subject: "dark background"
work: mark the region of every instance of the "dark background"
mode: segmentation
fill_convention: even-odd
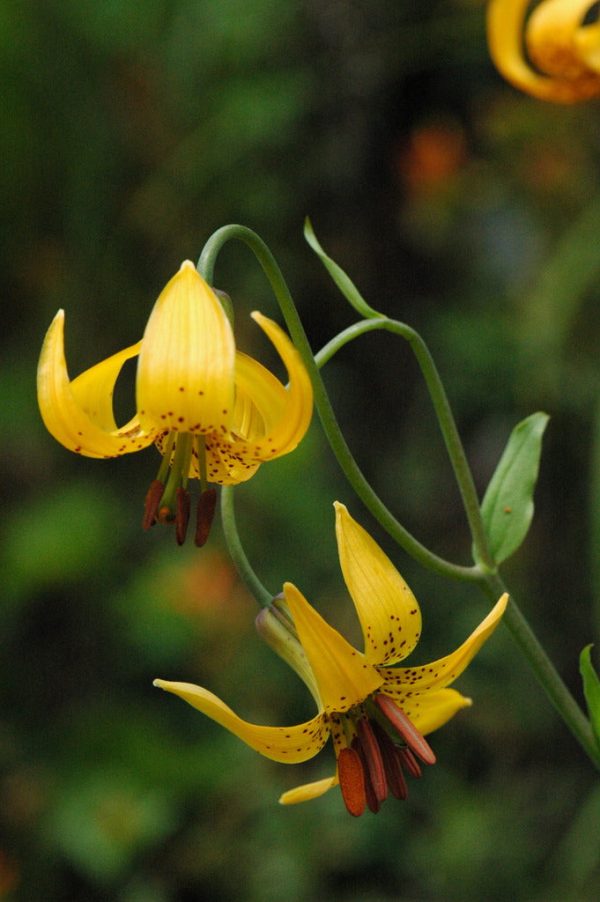
[[[154,450],[97,462],[70,454],[45,433],[35,403],[35,367],[43,335],[57,308],[67,310],[67,357],[71,375],[139,338],[155,298],[186,256],[196,259],[211,232],[230,221],[249,225],[269,243],[286,275],[315,350],[355,318],[302,238],[302,219],[309,213],[318,236],[375,307],[420,329],[430,346],[448,389],[480,491],[484,490],[512,426],[535,409],[550,413],[532,531],[506,569],[507,582],[569,685],[581,697],[576,656],[597,635],[600,622],[600,508],[599,331],[599,106],[553,107],[518,94],[494,73],[486,49],[483,4],[475,1],[252,0],[104,0],[4,0],[0,7],[2,277],[2,513],[0,637],[0,896],[20,902],[195,902],[200,900],[392,902],[503,902],[508,900],[583,902],[597,898],[600,796],[593,769],[540,690],[527,664],[502,627],[457,685],[476,702],[432,739],[439,760],[404,803],[388,802],[377,817],[349,818],[336,791],[304,807],[278,808],[280,792],[333,770],[332,749],[305,766],[287,768],[261,758],[192,709],[152,688],[156,676],[206,684],[251,721],[284,724],[311,717],[314,705],[301,683],[254,635],[254,603],[236,580],[217,526],[206,549],[177,548],[168,530],[140,531],[142,500],[160,460]],[[391,554],[423,605],[424,637],[413,658],[418,664],[454,649],[486,613],[477,591],[423,571],[389,542],[345,484],[315,422],[300,451],[262,469],[237,495],[240,531],[256,570],[275,593],[289,578],[349,637],[359,638],[336,559],[331,502],[339,497]],[[395,513],[429,547],[461,564],[469,561],[469,536],[431,408],[408,347],[380,333],[348,346],[324,371],[336,409],[359,463]],[[263,275],[243,245],[231,245],[218,260],[217,281],[235,300],[238,345],[265,360],[269,350],[247,315],[254,308],[279,318]],[[132,412],[134,366],[126,367],[116,401],[120,422]]]

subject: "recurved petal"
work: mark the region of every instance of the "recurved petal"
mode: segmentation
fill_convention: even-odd
[[[313,757],[322,749],[329,735],[329,730],[322,713],[307,722],[289,727],[274,727],[252,724],[239,717],[222,701],[212,693],[205,689],[189,683],[165,681],[156,679],[154,685],[178,696],[234,734],[246,744],[267,758],[284,763],[300,763]]]
[[[396,687],[392,690],[384,684],[383,691],[394,699],[420,733],[426,735],[447,723],[459,710],[472,704],[471,699],[462,695],[456,690],[448,688],[420,693],[407,694]]]
[[[282,794],[279,799],[279,803],[285,805],[297,804],[303,802],[312,800],[321,796],[334,786],[338,785],[338,779],[337,774],[335,776],[326,778],[296,787]]]
[[[313,402],[312,385],[299,353],[283,330],[273,321],[255,311],[252,316],[269,338],[278,352],[287,370],[289,384],[285,390],[286,402],[281,410],[268,409],[261,403],[260,412],[268,426],[265,437],[248,435],[248,442],[260,446],[260,450],[254,449],[255,459],[263,461],[276,458],[292,451],[306,434],[312,416]],[[253,392],[252,385],[247,384],[248,393],[252,398]],[[258,393],[253,396],[258,402]]]
[[[581,6],[589,7],[589,2],[580,0],[560,0],[541,3],[532,16],[526,29],[525,22],[530,0],[490,0],[487,13],[488,41],[490,53],[497,68],[514,85],[540,99],[563,103],[573,103],[597,95],[600,90],[600,81],[588,75],[570,72],[568,67],[573,63],[574,35],[573,28],[575,21],[566,29],[565,10],[567,17],[577,15]],[[562,67],[566,77],[540,74],[533,69],[524,56],[523,35],[526,31],[528,50],[545,71],[548,65],[549,51],[554,54],[553,50],[546,46],[542,33],[545,29],[544,20],[550,25],[548,32],[561,46],[560,51],[556,56],[557,62]],[[580,20],[585,11],[581,10]]]
[[[335,501],[336,521],[336,533],[340,563],[346,584],[355,605],[363,633],[366,656],[370,663],[380,665],[397,663],[407,657],[417,644],[421,631],[421,615],[419,606],[412,592],[392,563],[373,539],[351,516],[343,504]]]
[[[148,320],[139,357],[136,390],[140,422],[145,429],[157,428],[201,433],[228,430],[233,416],[235,348],[231,325],[216,295],[189,261],[185,261],[161,293]]]
[[[383,678],[364,656],[350,645],[339,632],[329,625],[308,602],[295,586],[290,583],[284,583],[285,599],[290,609],[299,638],[314,674],[325,711],[331,713],[346,711],[363,701],[383,683]]]
[[[38,401],[42,418],[49,432],[68,449],[86,456],[96,458],[114,457],[143,448],[154,440],[156,432],[143,433],[135,419],[120,430],[116,429],[112,412],[112,389],[123,364],[138,353],[139,343],[120,352],[86,371],[70,383],[64,353],[64,311],[60,310],[55,317],[46,335],[40,357],[37,376]]]
[[[584,61],[588,68],[600,76],[600,22],[595,23],[579,28],[575,35],[575,43],[579,57]]]
[[[398,699],[398,693],[409,691],[415,693],[430,690],[439,690],[451,684],[463,672],[475,655],[497,626],[506,608],[509,596],[505,593],[486,617],[460,647],[449,655],[423,666],[394,668],[387,671],[382,670],[386,684],[385,692]]]

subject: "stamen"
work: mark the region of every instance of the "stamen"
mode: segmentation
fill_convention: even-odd
[[[433,751],[423,736],[392,698],[380,693],[374,696],[374,701],[385,716],[413,752],[425,763],[431,765],[436,763],[436,757]]]
[[[365,776],[360,756],[355,749],[345,747],[339,753],[337,763],[339,783],[345,805],[351,816],[358,817],[364,813],[367,801],[365,791]]]
[[[380,749],[383,760],[387,781],[389,788],[394,797],[400,800],[405,800],[408,796],[408,790],[400,760],[397,754],[398,750],[391,738],[381,725],[374,721],[372,727]]]
[[[142,521],[142,529],[147,530],[156,522],[158,511],[158,507],[162,497],[164,489],[163,483],[157,479],[151,482],[146,495],[144,505],[144,513]]]
[[[189,493],[186,489],[179,487],[176,492],[176,515],[175,519],[176,529],[176,540],[178,545],[184,545],[190,514],[190,497]]]
[[[363,770],[364,785],[365,791],[366,803],[372,813],[377,814],[380,808],[380,802],[374,789],[370,776],[364,748],[358,735],[355,735],[352,741],[352,750],[358,754]]]
[[[379,745],[370,723],[367,717],[360,717],[356,724],[357,730],[372,786],[379,803],[383,802],[387,798],[388,790],[384,765]]]
[[[418,761],[410,749],[406,747],[395,747],[395,751],[402,766],[404,766],[413,778],[420,778],[422,775],[422,771]]]
[[[211,488],[202,492],[199,499],[197,513],[197,521],[195,535],[195,543],[197,547],[202,547],[206,542],[209,536],[211,527],[214,517],[216,506],[217,496],[215,488]]]

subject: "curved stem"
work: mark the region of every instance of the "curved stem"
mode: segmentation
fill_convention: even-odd
[[[232,486],[224,486],[221,491],[221,516],[224,534],[230,555],[242,580],[262,608],[271,604],[274,596],[266,588],[259,579],[251,566],[240,541],[235,518],[234,499],[234,490]]]
[[[480,510],[480,506],[472,475],[439,372],[425,342],[417,332],[406,324],[383,316],[378,318],[371,318],[352,325],[332,339],[314,358],[320,368],[342,347],[350,341],[367,332],[380,329],[399,335],[408,342],[417,360],[427,386],[460,492],[477,555],[485,568],[494,571],[496,567],[491,556]]]
[[[315,403],[326,437],[335,456],[348,481],[358,496],[391,537],[408,553],[422,565],[451,578],[467,581],[479,581],[483,574],[479,566],[467,567],[454,564],[434,554],[407,531],[393,515],[374,491],[358,466],[342,434],[306,335],[289,290],[279,267],[267,246],[257,234],[244,226],[230,225],[217,230],[207,241],[197,267],[206,280],[212,285],[216,259],[224,244],[231,239],[237,239],[246,244],[254,254],[268,279],[279,305],[292,339],[302,358],[313,384]]]
[[[503,620],[510,632],[512,637],[526,658],[551,702],[569,729],[596,767],[600,770],[600,753],[590,723],[575,700],[532,630],[527,620],[511,594],[509,604],[504,615]],[[489,574],[482,583],[482,587],[491,600],[495,601],[503,592],[508,591],[499,574]]]

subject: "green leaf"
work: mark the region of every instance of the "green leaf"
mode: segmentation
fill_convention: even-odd
[[[344,296],[359,314],[367,318],[378,318],[384,315],[373,309],[364,299],[348,275],[344,272],[340,266],[325,253],[316,236],[309,218],[307,216],[304,227],[304,236],[307,242],[319,258]]]
[[[600,680],[594,668],[591,658],[591,651],[592,645],[590,644],[582,650],[580,657],[580,671],[583,682],[584,693],[591,725],[599,748],[600,748]]]
[[[549,418],[544,412],[537,412],[526,418],[515,427],[486,491],[482,504],[482,515],[493,558],[498,563],[506,559],[518,549],[527,534],[534,513],[533,494],[538,474],[543,434]]]

